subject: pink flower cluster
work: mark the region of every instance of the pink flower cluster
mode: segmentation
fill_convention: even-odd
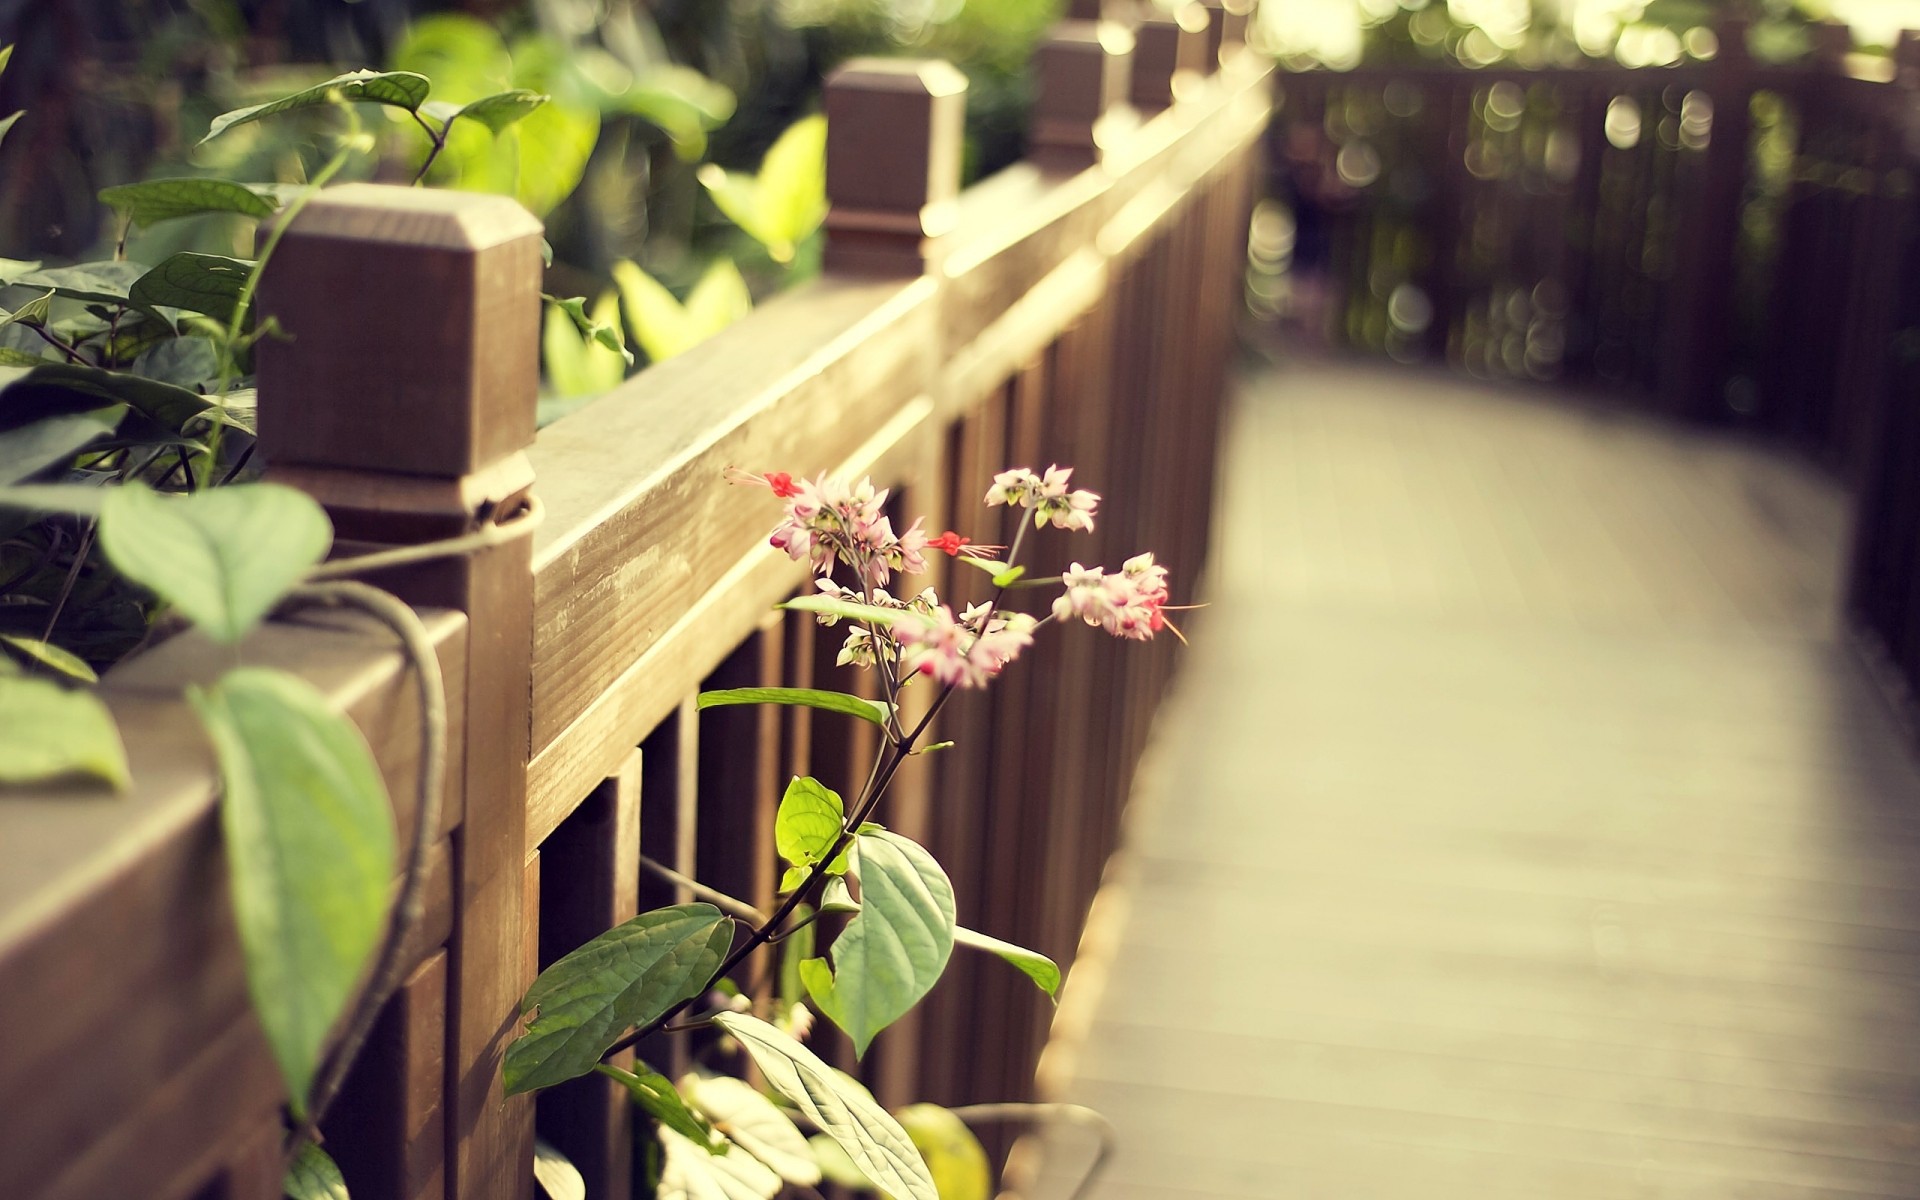
[[[1101,497],[1090,490],[1067,490],[1073,469],[1050,465],[1042,476],[1026,468],[1017,468],[997,474],[984,500],[988,506],[1005,505],[1033,510],[1035,528],[1051,523],[1060,529],[1092,531],[1094,514]]]
[[[1169,597],[1166,568],[1157,564],[1150,552],[1127,560],[1119,573],[1109,575],[1100,567],[1087,568],[1076,562],[1062,577],[1066,590],[1052,603],[1053,617],[1063,621],[1076,617],[1115,636],[1135,640],[1149,640],[1168,624],[1164,612]]]
[[[996,609],[997,601],[975,605],[958,615],[929,588],[910,598],[897,598],[885,589],[894,574],[924,573],[929,549],[972,561],[998,576],[1011,567],[994,559],[1001,547],[979,545],[952,531],[930,538],[919,521],[898,535],[883,510],[890,493],[863,478],[857,486],[833,478],[799,479],[781,471],[758,475],[730,469],[732,481],[766,487],[787,506],[769,541],[796,561],[811,563],[821,595],[867,611],[849,614],[852,626],[838,656],[838,664],[876,667],[902,684],[919,674],[947,687],[982,688],[1031,645],[1041,619]],[[1167,571],[1148,553],[1128,560],[1116,574],[1074,563],[1046,621],[1078,619],[1125,639],[1148,640],[1167,627]],[[1032,510],[1034,526],[1091,531],[1101,497],[1093,491],[1070,488],[1072,469],[1053,465],[1041,474],[1021,467],[996,474],[984,503]],[[856,586],[844,586],[831,579],[837,563],[851,568]],[[842,619],[842,613],[820,613],[819,620],[830,627]]]

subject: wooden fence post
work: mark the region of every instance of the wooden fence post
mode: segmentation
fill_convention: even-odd
[[[1210,72],[1207,60],[1210,14],[1204,5],[1190,1],[1171,11],[1155,7],[1145,10],[1137,28],[1130,95],[1134,107],[1148,115],[1164,110],[1186,95],[1198,79]]]
[[[943,236],[953,228],[960,182],[967,80],[957,68],[940,60],[856,59],[838,68],[826,81],[824,104],[828,120],[827,185],[829,204],[825,266],[829,270],[885,274],[919,274],[939,261]]]
[[[542,226],[521,207],[504,197],[353,184],[318,195],[291,223],[262,279],[261,313],[277,320],[291,340],[266,340],[260,350],[260,444],[272,478],[306,489],[328,507],[341,546],[415,544],[463,534],[516,513],[529,493],[537,395]],[[460,820],[453,832],[455,912],[448,965],[446,1067],[447,1195],[462,1200],[522,1200],[531,1193],[531,1102],[504,1097],[499,1068],[529,975],[524,949],[525,781],[530,748],[529,691],[532,614],[531,542],[520,538],[479,554],[396,570],[374,580],[414,604],[459,608],[469,616],[468,674],[448,687],[465,689],[468,734],[462,759],[448,764]]]
[[[1069,20],[1057,23],[1037,51],[1034,66],[1038,89],[1031,121],[1029,158],[1045,170],[1079,171],[1099,163],[1135,122],[1127,101],[1134,41],[1131,31],[1113,21]]]
[[[1712,127],[1691,206],[1683,218],[1684,236],[1678,261],[1675,314],[1667,324],[1668,343],[1661,389],[1672,416],[1710,420],[1725,412],[1722,390],[1732,348],[1735,275],[1752,128],[1750,108],[1752,65],[1747,53],[1747,19],[1724,17],[1717,26],[1719,50],[1706,91],[1712,103]]]

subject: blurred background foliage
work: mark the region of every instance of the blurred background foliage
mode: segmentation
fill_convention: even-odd
[[[0,256],[56,262],[111,258],[125,231],[97,197],[101,189],[152,177],[207,176],[281,184],[302,182],[335,147],[340,115],[323,107],[236,129],[206,146],[196,145],[218,113],[280,96],[354,67],[417,71],[433,80],[433,100],[457,104],[515,87],[549,94],[553,101],[498,135],[472,121],[457,124],[427,183],[513,194],[546,221],[554,255],[547,291],[586,298],[602,317],[622,312],[638,346],[652,359],[686,348],[818,267],[822,139],[816,112],[822,78],[844,59],[863,54],[928,55],[952,59],[970,75],[968,173],[978,177],[1020,157],[1030,90],[1026,68],[1033,44],[1060,12],[1060,0],[66,0],[0,0],[0,45],[17,45],[11,69],[0,80],[0,112],[27,111],[0,149]],[[250,256],[250,223],[212,215],[133,232],[125,253],[148,263],[187,249]],[[406,183],[428,157],[429,138],[403,111],[365,107],[379,147],[353,164],[346,176]],[[546,330],[551,402],[593,394],[626,370],[562,322]]]

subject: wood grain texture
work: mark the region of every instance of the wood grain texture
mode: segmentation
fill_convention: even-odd
[[[1066,1062],[1065,1095],[1101,1108],[1121,1126],[1123,1151],[1095,1198],[1268,1197],[1279,1179],[1294,1196],[1920,1196],[1920,1075],[1908,1063],[1920,977],[1920,820],[1911,809],[1920,779],[1892,720],[1835,632],[1835,598],[1847,513],[1837,489],[1803,467],[1733,444],[1535,395],[1384,368],[1297,367],[1244,386],[1230,448],[1214,585],[1181,698],[1163,729],[1129,829],[1127,921],[1090,1032]],[[1062,1130],[1040,1196],[1062,1195],[1086,1149]]]

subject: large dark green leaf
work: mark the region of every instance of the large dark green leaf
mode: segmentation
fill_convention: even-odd
[[[620,925],[562,958],[539,976],[522,1001],[522,1012],[538,1012],[522,1036],[507,1049],[504,1072],[508,1094],[548,1087],[591,1072],[604,1052],[629,1028],[652,1021],[677,1004],[699,994],[713,976],[732,940],[732,924],[712,905],[692,904],[651,911]]]
[[[207,397],[179,386],[123,372],[109,371],[81,364],[46,362],[18,374],[0,370],[0,427],[14,427],[49,415],[87,411],[101,407],[100,402],[123,403],[147,416],[170,432],[178,433],[214,405]]]
[[[165,599],[214,640],[231,643],[243,638],[325,553],[331,541],[331,527],[322,508],[302,492],[277,484],[232,485],[181,497],[165,497],[135,483],[111,489],[101,507],[99,539],[110,561],[121,573]]]
[[[856,717],[884,727],[890,710],[884,702],[865,699],[851,694],[813,689],[791,688],[743,688],[700,692],[697,703],[699,709],[739,705],[775,705],[807,707]]]
[[[61,298],[111,307],[129,306],[172,329],[172,322],[156,309],[129,296],[134,282],[146,273],[147,267],[128,261],[108,260],[64,267],[38,270],[20,276],[13,281],[15,285],[51,289]]]
[[[395,863],[395,823],[381,774],[358,730],[309,684],[284,672],[242,667],[209,688],[188,693],[212,741],[223,781],[220,811],[233,901],[253,1005],[286,1083],[293,1112],[300,1116],[330,1032],[341,1016],[383,933]]]
[[[283,1183],[283,1191],[287,1200],[349,1200],[347,1188],[339,1166],[316,1144],[310,1142],[302,1146],[289,1167]]]
[[[340,101],[361,101],[386,105],[415,112],[426,99],[431,89],[431,82],[424,76],[408,72],[379,72],[360,70],[347,73],[280,99],[227,112],[214,119],[202,144],[237,126],[255,121],[278,113]]]
[[[42,783],[69,778],[94,778],[122,790],[129,784],[126,756],[111,715],[95,693],[81,690],[68,690],[48,680],[22,675],[0,674],[0,786]]]
[[[210,178],[170,178],[106,188],[99,193],[99,200],[125,214],[134,225],[143,228],[166,220],[211,213],[233,213],[255,218],[269,218],[278,208],[277,200],[271,193],[229,180]]]
[[[923,1159],[902,1127],[857,1082],[828,1066],[802,1044],[766,1022],[747,1014],[724,1012],[715,1016],[715,1023],[741,1043],[772,1087],[846,1151],[862,1174],[895,1200],[941,1200]]]
[[[895,833],[880,831],[857,836],[855,856],[861,888],[861,908],[832,946],[832,970],[824,959],[810,959],[799,966],[802,980],[818,1007],[850,1036],[861,1056],[876,1035],[907,1012],[938,982],[950,956],[954,940],[955,910],[953,891],[945,872],[924,848]]]
[[[252,263],[224,256],[182,251],[172,255],[132,284],[129,291],[129,299],[139,306],[150,309],[164,306],[202,313],[222,322],[230,321],[253,268]]]
[[[70,458],[89,443],[113,433],[125,411],[124,406],[109,406],[85,412],[52,416],[23,427],[0,430],[0,487],[17,483],[47,468]]]
[[[955,943],[996,955],[1025,974],[1051,998],[1057,1000],[1062,981],[1062,974],[1058,965],[1045,955],[963,927],[955,927],[954,936]]]
[[[724,1141],[717,1138],[710,1122],[690,1107],[672,1081],[637,1061],[631,1071],[604,1062],[595,1067],[596,1071],[622,1084],[636,1104],[662,1126],[673,1130],[716,1153],[724,1153]]]

